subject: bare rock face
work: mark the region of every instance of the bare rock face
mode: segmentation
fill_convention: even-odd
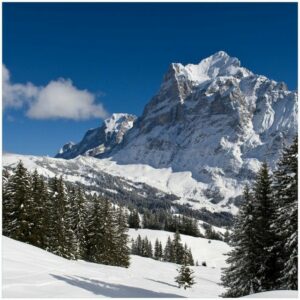
[[[64,145],[59,152],[55,157],[58,158],[72,159],[80,155],[91,156],[100,156],[104,154],[112,149],[118,144],[122,142],[124,136],[129,129],[131,129],[136,118],[136,116],[128,114],[113,114],[111,117],[105,120],[102,126],[97,128],[88,130],[81,142],[77,144],[71,142]]]

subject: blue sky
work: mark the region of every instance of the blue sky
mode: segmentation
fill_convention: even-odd
[[[53,119],[55,112],[37,110],[28,112],[28,105],[25,99],[10,99],[11,105],[5,107],[3,117],[3,151],[16,153],[53,156],[64,143],[72,140],[76,142],[80,140],[87,129],[99,126],[106,113],[125,112],[141,115],[145,105],[157,91],[163,76],[171,62],[197,63],[202,59],[220,50],[239,58],[244,66],[256,73],[261,74],[278,81],[285,81],[290,89],[297,89],[297,3],[246,3],[242,4],[226,3],[188,3],[167,4],[143,3],[139,4],[99,3],[66,4],[60,3],[3,3],[3,62],[10,75],[7,87],[14,91],[22,89],[22,94],[33,95],[37,89],[44,87],[44,101],[50,98],[50,87],[56,87],[55,91],[66,90],[84,98],[91,108],[84,117],[77,116],[75,110],[69,115],[62,114],[59,118]],[[24,84],[31,82],[30,86]],[[77,103],[79,110],[81,104]]]

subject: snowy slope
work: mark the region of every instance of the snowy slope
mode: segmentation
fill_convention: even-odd
[[[91,186],[95,184],[92,179],[102,172],[125,179],[128,184],[137,186],[144,183],[159,190],[164,193],[176,195],[179,199],[174,202],[183,204],[187,203],[192,207],[196,209],[205,208],[212,212],[226,211],[235,213],[238,209],[234,205],[228,206],[224,206],[222,202],[218,203],[213,203],[204,197],[202,190],[207,186],[191,177],[191,172],[173,172],[171,168],[167,168],[157,169],[147,165],[137,164],[132,164],[126,165],[118,164],[110,159],[99,159],[91,157],[79,156],[73,159],[68,160],[45,157],[11,154],[7,153],[3,155],[3,167],[15,167],[19,160],[22,160],[26,168],[32,171],[36,168],[40,174],[48,177],[52,177],[56,175],[63,175],[66,180],[72,182],[79,182],[88,186]],[[235,189],[228,190],[228,194],[234,196],[236,192],[241,192],[237,186]]]
[[[243,297],[246,298],[270,298],[274,299],[279,298],[285,299],[286,298],[298,298],[298,291],[286,290],[275,290],[277,291],[273,291],[258,293]]]
[[[210,241],[210,244],[208,239],[183,235],[181,235],[181,240],[183,244],[187,243],[188,247],[191,247],[192,252],[195,262],[198,260],[199,264],[204,261],[206,262],[208,267],[213,267],[219,269],[226,266],[225,260],[226,258],[224,254],[228,253],[230,251],[230,247],[225,242],[214,240]],[[170,232],[156,230],[144,229],[139,229],[137,230],[133,229],[129,229],[129,234],[130,238],[136,239],[139,234],[142,238],[147,237],[154,247],[154,245],[156,238],[162,242],[163,248],[167,241],[168,236],[173,237],[174,233]]]
[[[131,256],[131,266],[127,269],[116,267],[107,266],[79,261],[69,261],[35,247],[4,237],[2,238],[3,253],[3,283],[2,288],[4,297],[16,297],[29,298],[38,297],[42,298],[49,297],[67,297],[71,298],[86,297],[163,297],[171,298],[184,297],[218,297],[222,292],[222,287],[218,284],[220,277],[220,270],[217,268],[203,267],[194,267],[196,283],[193,288],[188,290],[178,289],[174,282],[177,265],[172,263],[158,262],[154,260],[137,256]]]

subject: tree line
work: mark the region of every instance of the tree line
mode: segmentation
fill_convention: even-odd
[[[135,255],[152,258],[161,261],[171,262],[179,264],[187,264],[194,267],[194,261],[192,253],[190,248],[188,248],[187,244],[184,245],[182,244],[180,235],[177,230],[174,234],[173,239],[169,236],[166,243],[165,247],[163,248],[162,244],[157,238],[154,245],[154,250],[151,243],[147,237],[143,238],[139,235],[136,239],[132,239],[131,244],[131,253]]]
[[[129,227],[137,229],[142,227],[148,229],[161,230],[173,232],[177,231],[182,234],[198,237],[203,237],[199,230],[198,225],[198,220],[188,217],[180,215],[174,215],[166,211],[156,211],[152,212],[148,210],[143,210],[143,220],[141,221],[137,210],[132,210],[129,215],[128,220]]]
[[[11,175],[7,170],[3,170],[3,234],[14,239],[36,246],[68,259],[82,259],[93,262],[125,267],[129,267],[129,253],[127,229],[127,216],[124,208],[113,206],[111,202],[96,195],[86,195],[81,189],[66,185],[62,177],[54,177],[48,181],[38,174],[36,170],[31,174],[20,161]]]
[[[270,174],[267,163],[263,164],[257,175],[256,180],[252,186],[246,186],[243,195],[244,201],[235,220],[233,231],[229,241],[233,248],[229,255],[227,262],[230,266],[223,271],[222,281],[227,290],[222,296],[227,297],[238,297],[254,293],[279,289],[288,289],[297,290],[298,286],[298,192],[298,142],[296,137],[290,147],[285,148],[273,174]]]

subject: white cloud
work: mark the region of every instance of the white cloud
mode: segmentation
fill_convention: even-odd
[[[3,66],[2,64],[2,83],[3,107],[4,109],[8,107],[19,108],[23,106],[23,105],[32,101],[36,98],[39,92],[39,88],[30,83],[22,84],[12,84],[10,80],[10,75],[9,71],[4,64]]]
[[[24,84],[12,84],[10,80],[10,76],[9,72],[5,66],[2,67],[3,85],[3,102],[4,108],[9,107],[20,108],[25,106],[27,110],[26,114],[29,118],[40,119],[56,119],[61,118],[65,119],[82,120],[92,118],[105,118],[108,114],[100,103],[95,103],[95,95],[86,90],[80,90],[74,86],[70,79],[60,79],[49,82],[45,87],[37,87],[30,83]]]

